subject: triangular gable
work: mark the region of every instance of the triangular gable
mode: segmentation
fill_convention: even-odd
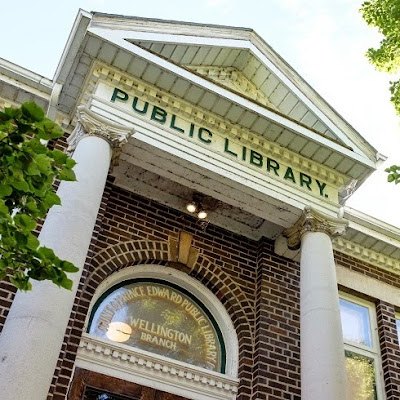
[[[240,49],[216,46],[203,46],[174,43],[164,43],[139,40],[128,40],[133,44],[159,55],[177,64],[190,69],[227,88],[243,95],[282,114],[291,119],[296,121],[328,138],[357,151],[357,146],[354,137],[350,137],[343,132],[320,110],[310,101],[306,102],[306,96],[298,91],[296,92],[289,79],[281,79],[288,73],[288,69],[281,71],[280,76],[268,66],[258,59],[249,48]]]
[[[280,146],[283,153],[286,149],[304,157],[304,162],[316,162],[348,176],[348,181],[357,180],[357,188],[376,167],[378,153],[316,93],[265,43],[253,31],[241,28],[223,27],[203,25],[93,13],[89,22],[76,23],[74,42],[67,49],[62,59],[75,60],[80,75],[89,70],[91,64],[95,59],[118,69],[115,81],[119,82],[124,73],[129,74],[121,80],[128,86],[131,79],[139,79],[161,91],[160,96],[167,94],[175,96],[175,101],[189,102],[189,107],[198,108],[198,113],[206,118],[216,119],[221,118],[232,125],[232,132],[250,132],[245,134],[257,143],[265,139]],[[62,61],[56,73],[55,80],[65,84],[60,97],[60,110],[71,115],[79,99],[83,81],[67,83],[73,76],[72,64]]]

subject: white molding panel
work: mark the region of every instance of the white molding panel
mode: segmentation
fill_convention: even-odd
[[[95,338],[88,334],[84,333],[80,343],[75,366],[111,376],[182,396],[195,400],[235,400],[237,393],[239,380],[229,376],[186,364],[141,350],[120,344],[116,345],[112,343]]]

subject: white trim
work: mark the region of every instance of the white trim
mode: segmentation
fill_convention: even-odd
[[[374,304],[350,294],[339,292],[339,298],[349,301],[353,303],[368,308],[369,324],[372,346],[370,348],[364,345],[358,344],[344,339],[344,346],[346,350],[368,357],[374,360],[375,377],[376,391],[378,400],[385,400],[386,396],[384,390],[383,378],[382,361],[381,357],[376,316],[376,310]]]
[[[207,80],[194,74],[190,71],[186,70],[181,67],[174,64],[127,41],[132,36],[131,32],[117,31],[111,31],[107,29],[92,27],[87,30],[94,35],[108,42],[113,43],[122,48],[146,60],[191,82],[234,102],[239,105],[259,114],[303,136],[332,150],[340,153],[351,159],[359,162],[363,165],[375,169],[376,167],[375,162],[366,157],[364,153],[359,154],[348,149],[343,146],[332,141],[291,120],[290,120],[238,95]]]
[[[0,71],[0,81],[15,87],[19,90],[22,90],[28,92],[28,93],[41,98],[45,100],[45,101],[49,101],[50,99],[50,95],[48,92],[41,90],[43,87],[43,85],[39,86],[39,88],[36,88],[24,82],[20,81],[19,82],[16,78],[7,76]]]
[[[377,219],[369,215],[362,212],[349,207],[345,205],[344,210],[345,210],[344,217],[349,220],[349,227],[384,242],[392,245],[400,249],[400,229],[397,227],[383,221]]]
[[[44,76],[38,74],[18,65],[4,59],[0,58],[0,71],[1,75],[9,78],[11,82],[18,82],[21,88],[29,92],[32,90],[36,90],[37,93],[41,93],[40,96],[44,97],[50,95],[52,88],[52,81]]]
[[[356,141],[352,139],[319,107],[312,102],[311,96],[320,96],[276,53],[272,49],[258,34],[248,29],[223,26],[206,26],[191,25],[189,33],[187,24],[174,21],[158,21],[162,27],[151,26],[151,30],[143,30],[143,23],[130,20],[133,26],[121,26],[121,20],[115,23],[96,20],[92,28],[112,30],[131,40],[154,42],[193,46],[218,46],[228,48],[235,48],[248,51],[272,72],[313,112],[336,134],[338,138],[351,147],[356,147],[359,153],[365,155],[365,150],[371,153],[376,150],[352,128],[350,133],[359,135]],[[344,119],[327,104],[323,105],[334,118],[338,118],[343,124],[349,125]],[[206,36],[212,31],[212,37]],[[325,102],[322,98],[317,100]],[[298,81],[297,85],[292,81]],[[134,29],[141,29],[140,31]]]
[[[125,120],[135,127],[134,139],[164,151],[172,155],[215,173],[221,176],[242,184],[246,188],[256,190],[289,205],[301,210],[308,204],[312,204],[317,208],[323,210],[331,215],[337,215],[338,205],[337,201],[324,198],[322,202],[315,191],[310,194],[304,190],[299,189],[297,185],[285,182],[282,178],[276,178],[257,168],[235,159],[230,159],[214,149],[210,150],[193,141],[178,137],[167,127],[159,127],[150,121],[144,121],[137,116],[125,116]],[[91,104],[91,108],[95,113],[112,121],[116,121],[115,117],[111,116],[109,110],[95,99]],[[331,196],[337,194],[334,187],[330,184],[328,188]],[[126,159],[130,158],[128,154]],[[301,170],[297,168],[296,172]]]
[[[336,271],[338,284],[362,294],[387,302],[400,308],[400,289],[392,285],[379,281],[376,279],[354,271],[342,266],[337,261]]]
[[[103,374],[157,389],[195,400],[236,400],[239,380],[222,374],[184,363],[124,345],[101,340],[85,333],[82,337],[78,351],[75,366]]]
[[[259,136],[244,128],[240,128],[211,112],[206,111],[155,87],[139,80],[126,73],[121,72],[101,62],[96,61],[92,66],[92,70],[89,75],[91,82],[81,97],[81,103],[89,103],[100,102],[99,107],[109,111],[107,118],[113,119],[117,118],[120,124],[124,120],[130,120],[128,116],[134,116],[145,121],[150,122],[148,117],[138,115],[127,107],[127,103],[110,102],[109,96],[106,100],[106,92],[121,84],[129,95],[134,96],[140,93],[143,101],[148,101],[151,106],[156,105],[168,110],[171,114],[175,114],[187,121],[200,123],[213,130],[220,136],[225,135],[261,151],[267,151],[284,164],[288,163],[299,169],[325,181],[341,190],[349,177],[344,174],[340,173],[331,168],[311,160],[277,144]],[[126,84],[129,79],[130,85]]]
[[[75,58],[86,35],[87,29],[89,25],[92,18],[92,13],[86,11],[82,9],[79,9],[69,35],[69,36],[58,64],[53,78],[53,82],[61,83],[64,84],[67,77],[73,65]]]
[[[199,282],[185,273],[172,268],[156,265],[139,265],[126,268],[113,274],[102,282],[98,287],[96,292],[92,299],[90,306],[91,311],[96,302],[103,293],[110,288],[126,280],[138,278],[151,278],[164,280],[176,284],[194,295],[208,310],[214,318],[221,331],[225,345],[226,355],[226,375],[231,377],[236,378],[238,374],[238,363],[239,347],[236,332],[232,322],[225,308],[215,295],[208,289]],[[86,331],[91,313],[88,313],[85,324]],[[158,357],[158,355],[153,354],[152,357]],[[184,364],[192,368],[193,366]]]

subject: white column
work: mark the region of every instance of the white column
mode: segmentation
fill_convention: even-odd
[[[61,182],[58,192],[63,205],[53,207],[48,214],[41,231],[39,238],[42,245],[52,248],[59,258],[69,261],[81,269],[79,273],[69,274],[74,283],[72,291],[56,287],[52,282],[33,282],[33,291],[26,293],[18,292],[14,300],[0,338],[0,399],[5,400],[25,399],[36,400],[46,399],[60,351],[87,253],[99,208],[109,168],[113,150],[123,144],[131,133],[131,129],[110,123],[88,110],[80,107],[78,111],[78,124],[69,141],[70,145],[74,151],[73,158],[78,162],[74,169],[78,182]]]
[[[284,232],[290,248],[298,247],[301,243],[300,280],[300,322],[301,344],[301,387],[303,400],[346,400],[346,376],[344,350],[335,266],[331,237],[343,234],[348,223],[342,219],[335,219],[327,217],[307,207],[297,224]]]

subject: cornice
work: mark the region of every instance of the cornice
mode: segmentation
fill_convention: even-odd
[[[125,345],[116,344],[95,338],[85,332],[82,336],[77,355],[77,365],[85,366],[89,364],[92,369],[97,365],[104,371],[112,371],[123,378],[129,376],[134,381],[141,383],[151,382],[158,385],[161,389],[172,388],[179,391],[177,394],[189,396],[189,398],[217,400],[235,400],[237,394],[239,379],[180,362]]]
[[[339,253],[349,256],[366,264],[368,264],[397,275],[400,275],[400,260],[391,257],[370,249],[348,240],[343,237],[337,237],[332,240],[333,249]],[[275,249],[276,253],[290,259],[299,262],[300,260],[300,248],[293,250],[289,249],[287,239],[282,235],[277,238],[275,245]],[[340,260],[335,262],[340,266]]]
[[[263,138],[247,129],[235,124],[230,123],[214,114],[159,89],[115,68],[98,61],[95,61],[92,66],[91,73],[89,74],[84,86],[85,90],[79,98],[78,103],[86,103],[90,102],[98,82],[100,80],[119,86],[124,89],[133,91],[144,100],[161,107],[167,108],[172,112],[178,113],[182,116],[203,126],[212,129],[220,134],[230,138],[250,147],[268,153],[277,160],[290,165],[325,181],[338,188],[343,187],[348,178],[343,174],[339,173],[328,167],[322,166],[290,150],[284,148]]]
[[[334,249],[340,252],[385,270],[395,274],[400,275],[400,261],[383,254],[367,248],[360,245],[347,240],[343,237],[339,237],[334,239],[333,243]]]

